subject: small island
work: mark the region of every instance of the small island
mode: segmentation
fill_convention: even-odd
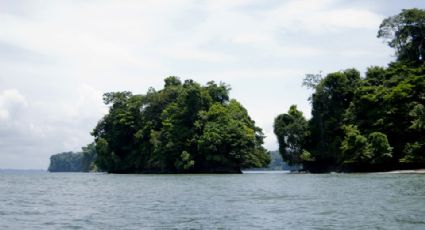
[[[192,80],[181,81],[178,77],[171,76],[165,79],[165,84],[162,90],[149,89],[146,94],[133,95],[129,92],[123,92],[105,93],[104,98],[105,104],[110,105],[109,113],[99,121],[92,134],[95,138],[97,155],[96,164],[99,170],[111,173],[240,173],[242,168],[265,167],[270,161],[269,153],[262,147],[264,135],[261,130],[250,117],[246,109],[237,101],[229,98],[230,87],[223,83],[217,84],[212,81],[203,86]]]
[[[95,162],[96,158],[96,151],[94,143],[82,148],[82,152],[66,152],[55,154],[50,157],[50,164],[48,170],[50,172],[88,172],[97,171]]]

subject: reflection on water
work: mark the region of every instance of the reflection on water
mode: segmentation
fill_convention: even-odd
[[[413,174],[333,174],[321,175],[299,174],[255,174],[229,175],[120,175],[65,173],[54,174],[46,173],[0,173],[0,229],[157,229],[161,228],[194,229],[283,229],[425,229],[425,175]]]

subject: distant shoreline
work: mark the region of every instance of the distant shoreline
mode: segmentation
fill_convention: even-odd
[[[425,174],[425,169],[415,169],[411,170],[395,170],[386,172],[382,172],[382,173],[395,174]]]
[[[37,172],[47,172],[47,170],[45,169],[1,169],[0,167],[0,172],[6,172],[21,171]]]
[[[378,174],[425,174],[425,168],[423,169],[417,169],[397,170],[387,171],[365,172],[332,172],[318,173],[302,171],[292,171],[292,172],[288,170],[242,170],[242,174],[359,174],[357,173],[366,174],[371,174],[369,173]],[[36,173],[43,172],[48,172],[47,170],[37,169],[0,169],[0,173],[9,172],[32,172]],[[61,172],[64,173],[80,173],[78,172]],[[90,172],[88,173],[92,173],[94,172]]]

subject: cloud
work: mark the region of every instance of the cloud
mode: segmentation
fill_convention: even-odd
[[[228,55],[217,52],[211,51],[203,51],[199,49],[195,49],[190,46],[178,46],[180,47],[175,46],[170,48],[162,49],[158,50],[159,53],[165,57],[180,60],[196,61],[213,62],[228,62],[235,61],[233,60],[235,59]]]
[[[375,13],[368,9],[360,9],[344,7],[344,4],[337,4],[341,1],[329,0],[303,0],[299,1],[288,1],[271,11],[265,13],[269,19],[268,22],[279,24],[281,28],[291,31],[302,31],[315,34],[320,33],[338,32],[337,29],[376,29],[379,24],[382,20],[383,16]]]
[[[25,96],[22,95],[18,90],[14,89],[8,89],[0,92],[0,114],[2,114],[0,121],[0,147],[2,154],[6,148],[7,149],[20,146],[31,145],[35,143],[33,137],[37,136],[37,130],[35,126],[27,119],[29,116],[29,104]]]
[[[48,102],[34,100],[30,100],[17,90],[13,89],[5,90],[0,93],[0,158],[20,159],[19,161],[9,162],[0,161],[0,168],[26,168],[25,166],[21,166],[22,162],[32,162],[32,167],[37,168],[46,168],[48,157],[54,153],[71,150],[76,151],[93,140],[89,133],[94,127],[99,119],[106,113],[107,109],[102,103],[102,94],[97,90],[87,85],[81,85],[76,91],[74,98],[70,101],[52,105]]]
[[[105,0],[83,1],[0,1],[0,96],[0,167],[37,168],[46,168],[50,154],[62,151],[77,150],[92,140],[89,133],[107,110],[102,103],[103,92],[127,90],[142,94],[151,86],[159,88],[163,85],[163,76],[175,75],[204,83],[211,80],[228,82],[233,88],[231,95],[243,104],[267,135],[266,146],[271,150],[278,149],[272,130],[273,119],[277,114],[286,112],[291,104],[296,104],[309,117],[310,106],[307,100],[309,91],[300,87],[304,73],[330,72],[357,66],[363,72],[369,65],[384,65],[390,61],[392,51],[376,38],[376,31],[381,20],[404,7],[404,2],[383,3],[366,1],[328,0],[294,0],[278,1],[234,0],[201,1],[189,0],[163,2],[153,0],[139,1],[135,0],[121,1]]]
[[[4,91],[0,93],[0,121],[6,121],[10,119],[11,117],[18,116],[20,111],[24,110],[28,105],[28,104],[25,98],[18,90],[14,89],[10,89]]]

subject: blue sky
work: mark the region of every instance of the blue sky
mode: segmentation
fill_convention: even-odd
[[[231,96],[242,103],[267,136],[265,146],[270,150],[277,149],[276,139],[272,131],[273,120],[278,114],[286,112],[293,103],[309,118],[311,109],[307,99],[312,92],[300,86],[305,73],[327,73],[354,67],[364,73],[370,65],[384,66],[394,59],[392,51],[382,40],[375,38],[379,25],[384,18],[394,15],[406,8],[425,8],[425,2],[417,0],[384,0],[368,1],[328,0],[256,1],[252,0],[178,1],[52,1],[0,1],[0,168],[47,168],[50,154],[66,151],[76,151],[93,140],[89,133],[107,110],[101,100],[103,92],[126,90],[144,94],[150,86],[160,89],[166,76],[175,75],[184,79],[191,78],[203,84],[211,80],[226,82],[232,86]]]

